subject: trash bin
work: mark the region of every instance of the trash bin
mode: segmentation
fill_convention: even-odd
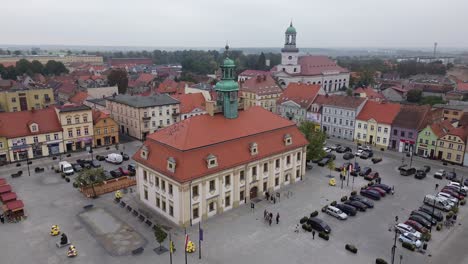
[[[423,246],[423,250],[427,250],[427,243],[424,243]]]

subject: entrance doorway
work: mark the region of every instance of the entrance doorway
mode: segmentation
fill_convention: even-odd
[[[373,142],[373,137],[371,134],[369,137],[369,144],[371,144],[372,146]]]
[[[122,134],[125,133],[125,128],[122,124],[121,126],[121,132]]]
[[[432,148],[430,151],[430,158],[434,158],[434,151]]]
[[[438,153],[438,159],[441,160],[443,155],[443,153],[444,152],[440,151]]]
[[[72,148],[73,144],[74,143],[69,142],[71,143],[67,143],[66,146],[66,151],[68,152],[73,150],[73,146]]]
[[[258,193],[258,188],[255,186],[251,188],[250,191],[250,199],[253,199],[257,197]]]

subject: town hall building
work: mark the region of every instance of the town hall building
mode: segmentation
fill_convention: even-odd
[[[300,55],[299,50],[296,46],[296,37],[297,33],[291,22],[285,33],[285,42],[284,46],[281,50],[281,64],[276,66],[272,71],[274,75],[283,88],[292,82],[315,84],[319,84],[326,93],[333,93],[338,91],[344,87],[349,87],[350,74],[348,70],[337,65],[336,62],[326,56],[306,55]]]
[[[227,56],[221,66],[222,78],[216,85],[216,102],[207,101],[206,108],[208,114],[196,116],[186,119],[148,135],[143,145],[133,156],[137,166],[136,180],[138,196],[141,202],[177,225],[186,226],[196,223],[244,204],[253,202],[264,196],[266,192],[273,193],[285,186],[302,180],[305,173],[307,141],[294,123],[259,106],[254,106],[239,112],[239,87],[234,75],[235,67],[234,61]]]

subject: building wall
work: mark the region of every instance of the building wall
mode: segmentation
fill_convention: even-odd
[[[305,163],[306,147],[304,147],[258,160],[253,161],[184,183],[177,182],[160,172],[155,171],[141,164],[137,164],[137,189],[141,201],[176,224],[183,226],[187,226],[229,210],[250,201],[251,190],[257,189],[257,197],[262,198],[266,191],[272,193],[287,185],[301,180],[305,173]],[[166,210],[164,211],[161,204],[157,206],[157,197],[160,197],[160,204],[163,198],[166,202]],[[169,194],[168,184],[172,184],[173,194]],[[173,215],[169,214],[169,204],[173,205]],[[165,190],[162,190],[161,179],[166,183]],[[210,190],[210,184],[213,180],[215,189]],[[256,176],[252,175],[254,166],[256,170]],[[287,156],[290,156],[290,163],[287,165]],[[156,178],[159,178],[159,188],[156,184]],[[280,166],[276,169],[276,160]],[[267,171],[263,171],[266,163]],[[198,188],[198,196],[194,194]],[[225,180],[229,176],[229,183]],[[240,174],[244,175],[242,180]],[[144,191],[147,190],[147,197]],[[147,175],[145,179],[145,170]]]
[[[109,117],[107,118],[101,119],[95,124],[94,125],[94,146],[96,147],[110,145],[119,143],[119,128],[118,123],[113,120],[113,119]]]
[[[299,125],[301,122],[305,121],[307,116],[307,112],[306,109],[302,108],[297,104],[291,101],[288,101],[278,105],[277,110],[277,114],[278,114],[283,117],[292,121]]]
[[[375,120],[371,119],[367,121],[361,120],[356,120],[355,133],[355,140],[360,143],[365,144],[370,144],[376,146],[380,148],[387,148],[389,143],[390,137],[391,126],[386,124],[378,124]]]
[[[242,92],[244,99],[244,108],[245,110],[253,106],[260,106],[267,110],[271,112],[275,112],[276,110],[276,102],[279,98],[281,95],[281,93],[276,94],[264,95],[258,95],[254,93],[243,91]]]
[[[93,145],[93,128],[92,113],[91,108],[90,110],[86,110],[67,112],[58,112],[58,116],[63,129],[65,150],[68,151],[72,151],[80,149],[80,147],[84,149],[86,145]]]
[[[338,107],[334,106],[328,106],[324,105],[322,109],[322,119],[321,123],[322,131],[325,131],[327,135],[352,140],[354,139],[355,118],[357,114],[355,109]]]
[[[445,109],[443,109],[443,118],[446,119],[451,120],[449,121],[456,120],[461,120],[461,119],[463,115],[463,111],[459,110]]]
[[[8,145],[8,140],[4,137],[0,137],[0,163],[3,163],[9,161],[9,155],[8,150],[9,152]]]
[[[412,150],[412,152],[416,152],[417,150],[416,146],[415,146],[417,141],[418,133],[416,129],[408,129],[397,127],[392,127],[391,135],[390,139],[389,148],[395,150],[399,152],[407,152]]]
[[[0,104],[4,111],[9,112],[21,111],[20,98],[25,98],[27,105],[27,109],[22,110],[42,109],[55,104],[54,97],[53,88],[46,88],[44,89],[36,89],[13,91],[8,91],[0,92]]]
[[[107,101],[106,106],[112,117],[119,125],[120,132],[131,136],[141,140],[145,139],[145,135],[152,133],[160,128],[171,125],[180,121],[180,111],[179,104],[141,108],[137,108],[111,101]]]
[[[35,136],[28,136],[8,139],[8,148],[9,146],[8,156],[10,161],[15,161],[22,160],[26,159],[26,154],[29,159],[59,154],[64,152],[64,146],[62,136],[62,131],[57,131],[52,133],[33,135]],[[51,148],[54,148],[56,152],[54,154]],[[38,144],[34,146],[35,142]]]
[[[207,111],[200,109],[195,109],[191,112],[187,113],[183,113],[179,116],[181,116],[181,120],[184,120],[191,117],[201,115],[207,114]]]
[[[438,137],[433,133],[430,127],[430,126],[425,127],[422,131],[418,133],[418,137],[416,149],[418,155],[433,158],[431,157],[436,157],[437,153],[436,154],[436,149]]]
[[[457,136],[449,135],[444,136],[437,141],[436,157],[440,159],[458,164],[463,164],[464,155],[465,149],[465,142]]]
[[[387,100],[395,102],[400,102],[405,100],[403,96],[399,93],[393,89],[389,88],[382,91],[383,96],[387,99]]]
[[[107,87],[88,88],[87,90],[88,96],[88,98],[100,98],[109,97],[113,95],[114,94],[119,94],[117,86],[109,86]]]
[[[309,76],[289,76],[282,73],[278,73],[275,75],[279,78],[279,83],[285,88],[289,83],[294,82],[306,83],[315,84],[320,84],[323,90],[328,93],[333,92],[337,92],[343,85],[349,88],[349,81],[350,75],[349,73],[329,74],[325,75]]]

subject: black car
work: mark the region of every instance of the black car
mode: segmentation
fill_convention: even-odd
[[[97,168],[101,167],[101,164],[96,160],[92,160],[90,164],[93,168]]]
[[[360,156],[361,159],[368,159],[370,157],[369,152],[365,151],[363,151]]]
[[[91,169],[91,160],[80,159],[79,158],[76,162],[83,168],[89,169],[90,167]]]
[[[123,160],[126,161],[130,159],[129,155],[127,154],[122,154]]]
[[[316,217],[312,217],[307,220],[307,224],[308,224],[314,229],[320,232],[330,233],[331,232],[331,228],[322,220]]]
[[[382,161],[382,158],[373,158],[370,160],[374,163],[372,164],[376,164]]]
[[[111,176],[115,178],[118,178],[123,176],[122,172],[118,169],[117,169],[110,171]]]
[[[444,215],[438,210],[434,208],[436,207],[431,207],[427,206],[423,205],[425,206],[421,206],[418,210],[426,213],[427,214],[431,215],[432,217],[438,221],[443,221],[444,219]]]
[[[421,170],[417,170],[416,173],[414,177],[417,179],[422,179],[426,177],[426,172],[420,169]]]
[[[437,224],[437,220],[430,215],[422,211],[416,210],[415,210],[411,212],[411,215],[417,215],[422,217],[428,221],[432,223],[432,225],[436,225]]]
[[[384,190],[385,190],[386,193],[391,193],[392,188],[389,186],[385,184],[374,184],[371,186],[380,188]]]
[[[379,200],[381,199],[381,195],[376,191],[363,189],[363,190],[360,191],[360,193],[361,195],[371,199],[374,200]]]
[[[463,183],[465,186],[468,186],[468,178],[466,178]]]
[[[323,167],[324,166],[328,164],[331,160],[331,159],[326,157],[324,158],[318,162],[318,165]]]
[[[372,169],[368,167],[364,167],[359,173],[360,176],[366,176],[372,172]]]
[[[131,175],[135,175],[136,173],[136,168],[135,164],[131,163],[132,164],[128,164],[127,169],[130,173]]]
[[[344,160],[349,160],[354,158],[354,154],[350,152],[348,152],[344,154],[343,157]]]
[[[421,216],[417,215],[410,215],[409,220],[412,220],[417,222],[424,226],[424,227],[429,229],[432,226],[430,221],[427,220]]]
[[[423,171],[426,173],[430,172],[431,168],[429,165],[424,165],[422,169],[421,167],[421,170],[425,170]]]
[[[339,209],[348,215],[353,216],[355,216],[357,212],[356,208],[350,205],[342,204],[337,204],[335,207]]]
[[[104,161],[106,158],[106,156],[98,155],[96,155],[95,159],[99,161]]]
[[[446,175],[446,179],[451,181],[455,181],[457,176],[458,175],[454,172],[447,172]]]
[[[343,146],[341,146],[337,148],[336,151],[337,153],[341,153],[350,152],[352,151],[351,148]]]
[[[336,159],[336,155],[329,153],[324,157],[326,158],[330,158],[328,159],[335,160]]]
[[[368,199],[362,196],[358,195],[353,195],[351,196],[350,196],[349,200],[353,201],[357,201],[362,203],[366,205],[368,209],[369,208],[373,208],[374,207],[374,203]]]
[[[346,205],[353,206],[355,208],[359,211],[364,212],[366,211],[367,207],[365,204],[358,201],[353,201],[349,200],[343,203]]]
[[[72,164],[73,169],[75,172],[79,172],[83,170],[83,169],[80,164],[74,163],[76,164]]]

